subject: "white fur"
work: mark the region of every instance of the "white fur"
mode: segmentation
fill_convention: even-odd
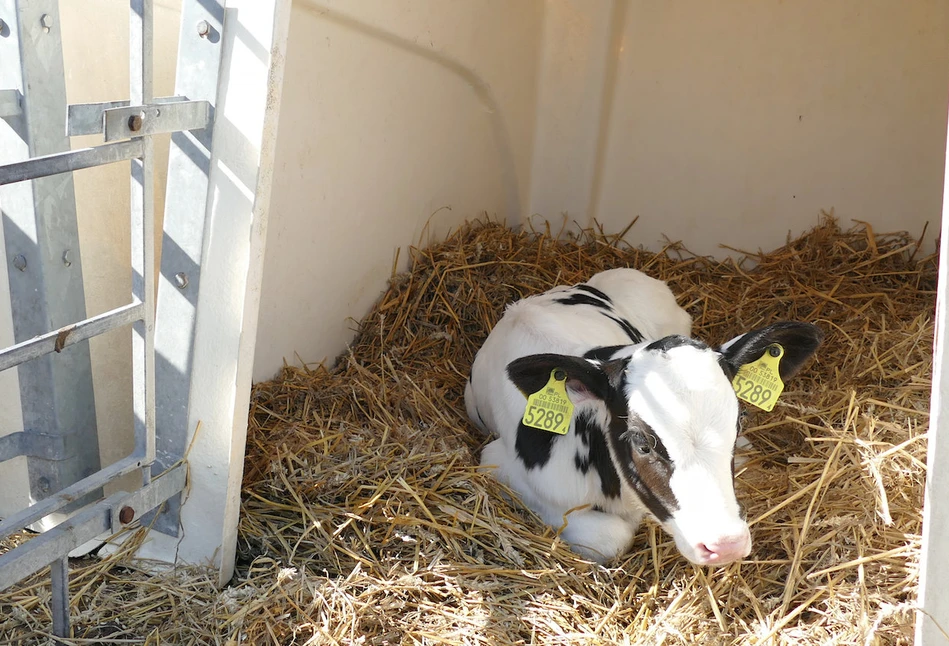
[[[665,525],[684,556],[696,563],[713,563],[723,557],[704,548],[729,544],[721,551],[728,561],[748,555],[751,540],[735,499],[730,465],[735,439],[738,405],[730,384],[717,362],[718,353],[689,346],[675,347],[664,353],[643,350],[648,342],[672,334],[690,335],[692,318],[677,303],[667,285],[633,269],[615,269],[597,274],[586,283],[609,295],[615,309],[643,335],[647,342],[629,346],[630,368],[627,374],[627,394],[631,410],[653,428],[666,448],[675,469],[670,484],[680,508]],[[603,496],[599,474],[591,467],[585,475],[574,465],[575,454],[587,455],[588,449],[574,431],[576,416],[588,411],[605,427],[607,415],[604,404],[585,393],[568,392],[576,408],[570,432],[555,441],[548,463],[529,470],[515,452],[517,426],[524,412],[526,398],[507,377],[506,366],[516,358],[547,352],[580,357],[592,347],[631,344],[621,327],[590,306],[566,306],[555,302],[568,287],[559,287],[510,305],[476,356],[464,396],[469,417],[483,432],[499,436],[483,450],[481,464],[496,466],[495,476],[519,493],[524,503],[553,528],[560,528],[569,509],[595,505],[604,511],[586,509],[569,513],[562,536],[579,554],[603,562],[626,551],[643,516],[650,512],[621,476],[621,494],[617,499]],[[610,453],[615,465],[618,459],[611,446]]]

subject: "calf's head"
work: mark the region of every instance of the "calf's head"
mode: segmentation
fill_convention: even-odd
[[[815,352],[823,337],[820,329],[808,323],[781,322],[743,334],[716,349],[688,337],[676,336],[614,350],[610,359],[601,361],[556,354],[537,354],[517,359],[508,365],[508,375],[523,393],[539,391],[556,367],[566,372],[568,395],[581,414],[583,405],[606,409],[605,426],[602,430],[609,454],[589,457],[610,463],[597,465],[597,471],[613,473],[637,496],[650,515],[671,533],[680,552],[689,560],[700,565],[722,565],[745,557],[751,552],[750,532],[734,493],[734,450],[738,429],[739,404],[730,382],[741,366],[756,361],[776,343],[785,349],[778,368],[785,384]]]

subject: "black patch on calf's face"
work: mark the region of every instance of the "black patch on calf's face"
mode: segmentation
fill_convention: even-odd
[[[641,421],[636,424],[640,429],[632,433],[624,420],[620,419],[611,426],[611,436],[617,456],[621,473],[629,485],[633,488],[652,515],[660,522],[666,522],[679,507],[678,502],[670,487],[669,482],[675,468],[670,460],[665,446],[648,425]],[[640,454],[636,444],[646,442],[650,448],[650,452],[645,455]]]

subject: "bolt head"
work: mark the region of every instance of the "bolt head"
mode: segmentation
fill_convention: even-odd
[[[123,506],[119,513],[119,519],[122,524],[127,524],[133,520],[135,516],[135,512],[134,509],[128,506]]]
[[[137,132],[141,130],[143,123],[143,118],[141,114],[137,114],[132,116],[128,118],[128,124],[129,130],[133,132]]]
[[[14,267],[20,271],[25,271],[27,267],[27,263],[26,258],[21,254],[17,254],[14,258],[12,263]]]
[[[47,30],[51,28],[53,24],[52,17],[48,14],[44,14],[41,18],[41,25]]]
[[[37,483],[40,493],[45,494],[49,492],[51,487],[51,482],[47,477],[43,476],[38,479]]]
[[[63,263],[65,267],[70,267],[72,263],[71,260],[71,250],[66,249],[64,252],[62,257]]]
[[[187,275],[183,272],[179,272],[175,274],[174,278],[176,286],[180,289],[184,289],[188,284],[188,280]]]
[[[197,23],[197,32],[200,37],[207,37],[210,33],[210,25],[206,20],[202,20]]]

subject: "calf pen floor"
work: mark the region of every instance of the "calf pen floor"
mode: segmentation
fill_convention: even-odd
[[[74,634],[93,643],[358,644],[660,643],[677,644],[911,644],[914,623],[929,399],[936,276],[936,257],[918,258],[919,243],[906,233],[880,235],[863,225],[844,231],[827,215],[816,229],[770,253],[740,254],[738,262],[699,259],[674,243],[658,254],[633,249],[595,230],[558,243],[548,233],[516,233],[492,223],[473,223],[431,248],[413,251],[411,272],[397,276],[363,323],[350,351],[332,369],[287,367],[276,380],[255,386],[252,394],[237,567],[231,586],[218,592],[198,573],[184,569],[158,577],[145,575],[125,556],[73,562]],[[738,492],[752,524],[754,548],[747,561],[717,569],[696,568],[679,556],[670,538],[651,524],[641,528],[631,552],[604,568],[580,559],[523,507],[503,501],[501,487],[475,467],[482,440],[464,418],[463,382],[474,353],[508,302],[557,284],[583,281],[596,271],[617,266],[635,266],[667,281],[695,320],[695,335],[719,343],[747,329],[784,317],[816,322],[828,335],[816,358],[788,387],[771,414],[750,408],[743,427],[754,448],[737,476]],[[0,596],[0,643],[45,643],[49,592],[45,573]]]

